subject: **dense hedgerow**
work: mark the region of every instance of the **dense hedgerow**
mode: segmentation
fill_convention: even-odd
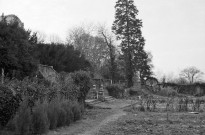
[[[66,101],[65,103],[64,101],[61,105],[61,107],[64,111],[65,110],[66,115],[65,120],[65,125],[68,126],[74,121],[74,115],[72,111],[70,103],[72,102]]]
[[[73,122],[77,121],[81,118],[84,111],[84,106],[85,98],[90,88],[91,80],[89,76],[86,72],[82,71],[78,71],[78,72],[67,74],[67,78],[68,78],[64,84],[50,86],[43,83],[37,79],[25,79],[21,81],[16,80],[4,85],[4,88],[0,87],[0,93],[1,91],[0,100],[0,109],[2,113],[0,114],[1,124],[0,134],[6,130],[9,132],[13,132],[13,134],[41,134],[46,132],[50,129],[54,129],[58,127],[65,126],[69,126]],[[15,93],[11,93],[14,89]],[[12,90],[8,89],[8,87],[13,89]]]
[[[15,128],[16,130],[15,129],[16,134],[22,135],[26,135],[30,134],[31,125],[32,121],[31,112],[30,108],[28,108],[28,102],[24,101],[23,103],[22,101],[20,108],[19,106],[19,111],[17,113],[15,117]]]
[[[162,89],[155,94],[157,94],[163,96],[168,96],[166,97],[174,96],[178,96],[179,94],[178,95],[177,91],[170,87],[165,87],[167,88],[160,88]]]
[[[14,118],[10,120],[8,124],[7,125],[5,130],[12,131],[13,131],[13,134],[29,135],[30,134],[40,134],[45,133],[50,129],[54,129],[58,127],[67,126],[69,126],[71,123],[76,121],[80,119],[83,113],[82,105],[75,101],[64,100],[64,101],[57,100],[55,101],[60,101],[55,103],[53,102],[49,102],[51,103],[46,102],[40,103],[38,102],[31,112],[31,108],[28,106],[28,102],[25,101],[21,103],[21,105]]]
[[[45,103],[41,104],[39,104],[33,109],[32,118],[32,133],[35,134],[39,134],[47,132],[49,128],[50,124],[47,113],[47,104]]]
[[[75,90],[79,91],[77,92],[78,94],[77,99],[79,100],[77,101],[83,104],[85,103],[86,96],[88,93],[91,87],[91,79],[88,73],[89,72],[82,71],[79,71],[72,73],[71,76],[72,79],[74,84],[79,88]]]
[[[14,115],[15,115],[17,108],[19,107],[20,99],[19,95],[13,95],[12,91],[10,90],[12,89],[10,89],[5,86],[0,86],[0,113],[1,111],[0,116],[0,124],[1,126],[5,126],[12,117]]]
[[[123,98],[124,96],[125,91],[123,87],[121,85],[115,84],[113,84],[106,87],[107,91],[108,89],[108,93],[111,97],[112,96],[116,98]]]

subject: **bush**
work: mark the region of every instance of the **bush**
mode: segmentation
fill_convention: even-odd
[[[127,91],[128,91],[130,96],[135,96],[144,95],[145,93],[141,90],[143,89],[138,89],[134,87],[130,87],[132,88],[128,88]]]
[[[46,109],[46,105],[44,104],[40,105],[37,105],[36,109],[35,107],[34,110],[32,117],[32,130],[34,134],[41,134],[47,132],[49,128],[50,123],[49,123],[46,110],[44,109]]]
[[[20,100],[21,99],[17,96],[19,95],[13,95],[12,91],[10,90],[12,89],[10,89],[5,86],[0,86],[0,113],[1,111],[0,116],[0,125],[2,125],[4,127],[16,112],[19,106]]]
[[[71,107],[72,107],[72,111],[74,115],[74,121],[76,121],[80,119],[82,115],[81,107],[79,103],[75,102],[74,102]]]
[[[60,85],[48,86],[43,83],[40,83],[35,80],[27,79],[22,80],[24,81],[18,81],[18,80],[7,85],[1,86],[0,84],[0,128],[3,130],[8,129],[10,133],[10,131],[15,131],[16,134],[29,134],[33,133],[36,134],[40,134],[44,133],[49,129],[56,129],[54,128],[68,125],[72,122],[80,119],[82,115],[84,110],[84,106],[85,98],[90,88],[91,80],[87,72],[81,71],[70,74],[68,79],[71,80],[68,85],[64,88],[65,84]],[[65,94],[70,95],[67,98],[61,94]],[[13,92],[8,88],[12,87]],[[70,96],[75,97],[70,100]],[[48,101],[50,103],[44,103],[44,101]],[[71,84],[71,87],[67,87],[67,86]],[[69,91],[67,94],[65,91]]]
[[[54,102],[50,102],[46,109],[47,111],[48,120],[50,124],[49,129],[55,129],[57,127],[58,117],[58,112],[59,108],[58,104]]]
[[[16,117],[12,118],[11,118],[7,124],[6,126],[6,130],[13,131],[14,133],[16,129],[15,124],[15,120],[16,122],[15,118]]]
[[[57,110],[58,114],[57,127],[65,126],[66,124],[66,112],[63,108],[59,107],[58,109],[60,110]]]
[[[83,110],[82,108],[83,108],[78,102],[68,101],[69,100],[65,101],[59,102],[61,101],[56,100],[56,102],[50,102],[47,108],[48,120],[50,122],[50,126],[49,129],[55,129],[57,127],[67,126],[70,125],[71,122],[79,120],[81,118]]]
[[[113,84],[106,87],[107,91],[108,89],[108,93],[111,97],[112,96],[116,98],[123,98],[124,96],[124,92],[125,92],[124,88],[120,85],[117,84]]]
[[[66,120],[65,125],[69,126],[72,121],[73,123],[74,119],[74,115],[72,111],[71,104],[68,100],[67,102],[63,102],[61,105],[61,107],[65,110],[66,114]]]
[[[80,89],[75,89],[78,90],[78,94],[77,98],[79,103],[81,103],[85,105],[85,100],[88,93],[91,87],[91,79],[88,73],[84,71],[77,71],[71,74],[71,78],[73,79],[73,83]]]
[[[160,88],[162,89],[155,94],[157,94],[163,96],[167,96],[168,97],[173,96],[177,96],[178,95],[177,91],[171,88],[171,87],[168,87],[164,88]]]
[[[25,102],[22,102],[18,112],[15,119],[15,123],[16,133],[20,135],[27,135],[31,133],[30,131],[31,127],[31,113],[30,108],[27,107],[28,104],[27,101],[23,101]]]

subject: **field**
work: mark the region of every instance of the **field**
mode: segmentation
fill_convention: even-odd
[[[166,99],[162,100],[165,102],[155,104],[157,105],[155,110],[147,110],[147,109],[146,102],[144,108],[146,109],[144,111],[140,111],[140,100],[131,100],[119,99],[112,102],[107,103],[103,102],[95,105],[99,107],[91,109],[88,109],[85,113],[83,120],[79,121],[80,122],[75,123],[68,127],[61,128],[57,130],[49,132],[47,135],[61,135],[59,134],[72,135],[78,134],[83,135],[201,135],[205,134],[205,115],[204,111],[196,112],[198,111],[192,112],[192,104],[188,104],[189,108],[188,111],[178,111],[178,109],[169,108],[167,112],[166,107]],[[178,102],[173,102],[176,107]],[[201,104],[202,109],[205,104]],[[149,100],[144,99],[145,102]],[[105,109],[99,109],[103,107]]]
[[[108,124],[102,128],[101,129],[98,135],[201,135],[205,134],[205,115],[204,113],[196,114],[192,114],[184,112],[182,113],[169,113],[168,120],[167,119],[167,113],[163,112],[144,112],[134,111],[132,112],[128,112],[127,115],[120,118],[116,121]]]

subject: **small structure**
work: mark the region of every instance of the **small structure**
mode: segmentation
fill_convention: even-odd
[[[96,97],[97,99],[104,96],[104,86],[103,88],[104,84],[103,77],[102,76],[98,74],[94,74],[93,81],[94,82],[93,89],[93,94],[97,96]]]

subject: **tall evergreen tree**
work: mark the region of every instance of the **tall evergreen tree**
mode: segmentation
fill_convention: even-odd
[[[121,50],[124,56],[126,73],[126,78],[128,82],[127,86],[129,87],[133,86],[133,79],[134,73],[139,70],[139,67],[138,67],[141,63],[142,57],[146,57],[144,49],[145,40],[142,36],[141,28],[142,26],[142,22],[141,20],[136,18],[138,14],[138,11],[135,5],[133,0],[118,0],[116,3],[115,7],[116,11],[115,15],[115,19],[113,23],[112,29],[115,34],[116,34],[117,38],[117,39],[121,41]]]
[[[140,51],[140,53],[138,53],[134,59],[134,66],[138,69],[136,69],[138,72],[140,79],[141,83],[144,83],[146,79],[150,77],[153,74],[151,70],[153,66],[151,62],[152,58],[152,56],[150,52]]]

